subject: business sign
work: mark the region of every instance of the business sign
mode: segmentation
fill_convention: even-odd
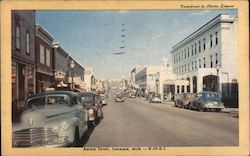
[[[62,71],[59,71],[55,72],[54,76],[56,80],[57,79],[65,79],[66,73]]]

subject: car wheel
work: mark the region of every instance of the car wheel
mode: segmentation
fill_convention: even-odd
[[[198,111],[200,112],[204,112],[206,110],[200,106],[199,105]]]
[[[216,109],[216,112],[221,112],[221,109],[219,108],[220,109]]]
[[[188,104],[188,109],[191,110],[192,110],[191,104]]]

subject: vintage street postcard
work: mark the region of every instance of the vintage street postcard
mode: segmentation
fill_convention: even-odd
[[[186,1],[164,0],[157,1],[145,0],[129,0],[125,1],[113,0],[64,0],[34,0],[16,0],[10,1],[4,0],[0,2],[1,36],[1,139],[2,155],[6,156],[81,155],[202,155],[249,155],[249,19],[249,14],[248,2],[244,0],[240,1],[225,0],[219,1]]]

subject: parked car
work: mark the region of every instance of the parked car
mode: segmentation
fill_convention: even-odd
[[[100,99],[100,95],[96,94],[98,93],[90,92],[79,92],[78,95],[79,95],[81,100],[81,104],[88,110],[88,120],[89,124],[95,125],[99,123],[103,117],[102,108]]]
[[[196,96],[196,94],[194,93],[183,93],[176,99],[175,104],[175,106],[181,108],[187,108],[185,109],[189,108],[190,105],[194,100]]]
[[[153,95],[149,97],[149,102],[152,103],[161,103],[161,95],[156,93],[155,94],[151,94]]]
[[[180,102],[183,97],[183,94],[175,94],[174,97],[175,107],[179,107],[180,106]]]
[[[87,112],[85,108],[80,104],[80,100],[79,96],[75,93],[70,91],[57,91],[49,93],[43,93],[34,95],[26,100],[25,106],[25,110],[22,114],[20,123],[13,124],[12,129],[12,147],[38,147],[42,146],[49,147],[56,147],[69,146],[77,144],[80,139],[88,129],[87,120]]]
[[[104,94],[100,94],[100,98],[102,106],[103,105],[107,105],[107,96]]]
[[[129,93],[129,98],[136,98],[134,93]]]
[[[125,102],[125,100],[122,94],[117,94],[115,100],[115,102]]]
[[[225,107],[219,95],[215,92],[208,91],[204,91],[196,94],[196,98],[194,100],[191,104],[189,108],[201,111],[207,111],[214,110],[219,112],[220,110],[225,108]]]

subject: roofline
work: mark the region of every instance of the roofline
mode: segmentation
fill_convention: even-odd
[[[200,31],[213,21],[219,17],[219,16],[224,15],[231,15],[227,13],[221,13],[215,17],[205,24],[192,33],[182,40],[173,46],[171,51],[169,52],[172,53],[174,49],[178,49],[176,48],[181,45],[181,43],[188,39],[188,38],[192,36],[196,33]]]
[[[56,48],[61,49],[61,50],[68,58],[69,55],[66,51],[60,44],[56,43],[54,43],[53,45],[52,43],[52,48]]]
[[[35,27],[42,31],[44,33],[45,33],[48,38],[53,42],[54,38],[44,27],[39,24],[35,24]]]

